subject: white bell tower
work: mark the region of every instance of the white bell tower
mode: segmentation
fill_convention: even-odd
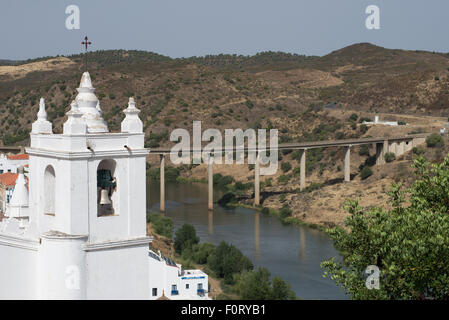
[[[53,134],[51,123],[46,120],[45,103],[41,100],[39,113],[31,134],[31,146],[25,150],[30,155],[29,204],[29,221],[34,221],[42,239],[42,254],[39,254],[38,271],[42,285],[38,285],[38,297],[43,298],[85,298],[89,299],[126,298],[146,299],[149,295],[147,251],[150,238],[146,236],[146,158],[148,151],[144,146],[144,135],[134,99],[130,98],[129,105],[119,133],[109,133],[107,125],[103,118],[99,102],[94,93],[89,73],[84,71],[76,99],[72,103],[62,134]],[[77,271],[79,282],[78,289],[68,288],[65,280],[68,270]]]

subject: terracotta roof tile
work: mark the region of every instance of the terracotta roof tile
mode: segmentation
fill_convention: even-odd
[[[16,155],[12,155],[6,157],[10,160],[29,160],[29,155],[27,154],[18,154]]]
[[[16,182],[18,175],[17,173],[5,172],[7,173],[0,174],[0,183],[6,186],[15,186],[15,182]]]

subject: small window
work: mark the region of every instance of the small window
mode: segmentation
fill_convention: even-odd
[[[152,288],[152,296],[157,296],[157,288]]]
[[[172,285],[172,288],[171,295],[178,295],[179,293],[177,289],[177,285]]]
[[[200,283],[198,285],[198,290],[202,290],[203,289],[203,285],[204,284]]]
[[[4,172],[4,170],[2,169],[0,169],[0,174],[3,174]]]
[[[9,172],[11,172],[11,169],[6,170]]]
[[[186,284],[186,289],[189,289],[189,284]]]

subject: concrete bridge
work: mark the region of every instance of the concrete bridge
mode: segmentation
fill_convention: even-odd
[[[350,182],[350,154],[352,146],[371,145],[375,146],[376,154],[376,165],[381,165],[385,164],[385,154],[392,153],[398,157],[410,151],[415,147],[424,143],[428,134],[416,134],[418,135],[394,136],[390,137],[335,140],[307,142],[279,144],[277,148],[271,148],[267,147],[266,150],[276,150],[280,151],[285,150],[301,150],[300,159],[300,191],[306,187],[306,156],[307,150],[317,148],[340,147],[345,148],[344,167],[344,182]],[[173,153],[170,149],[160,148],[150,150],[150,154],[159,154],[161,159],[160,176],[160,190],[161,188],[160,209],[161,213],[165,211],[165,159],[166,155]],[[256,157],[255,169],[254,206],[260,205],[260,176],[259,157]],[[209,210],[213,210],[213,177],[212,158],[208,165],[208,206]],[[265,151],[265,149],[253,149],[245,147],[233,147],[232,149],[224,148],[221,150],[214,150],[220,152],[233,151],[251,151],[256,152]],[[201,150],[197,150],[191,149],[189,153],[201,152]]]

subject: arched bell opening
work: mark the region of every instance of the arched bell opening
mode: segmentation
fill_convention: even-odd
[[[115,176],[116,162],[110,159],[105,159],[100,162],[97,169],[97,217],[114,215],[118,214],[116,209],[117,197],[117,181]]]
[[[56,188],[56,177],[54,168],[50,165],[48,165],[45,170],[44,175],[44,190],[43,188],[44,196],[44,214],[54,216],[55,214],[55,210]]]

